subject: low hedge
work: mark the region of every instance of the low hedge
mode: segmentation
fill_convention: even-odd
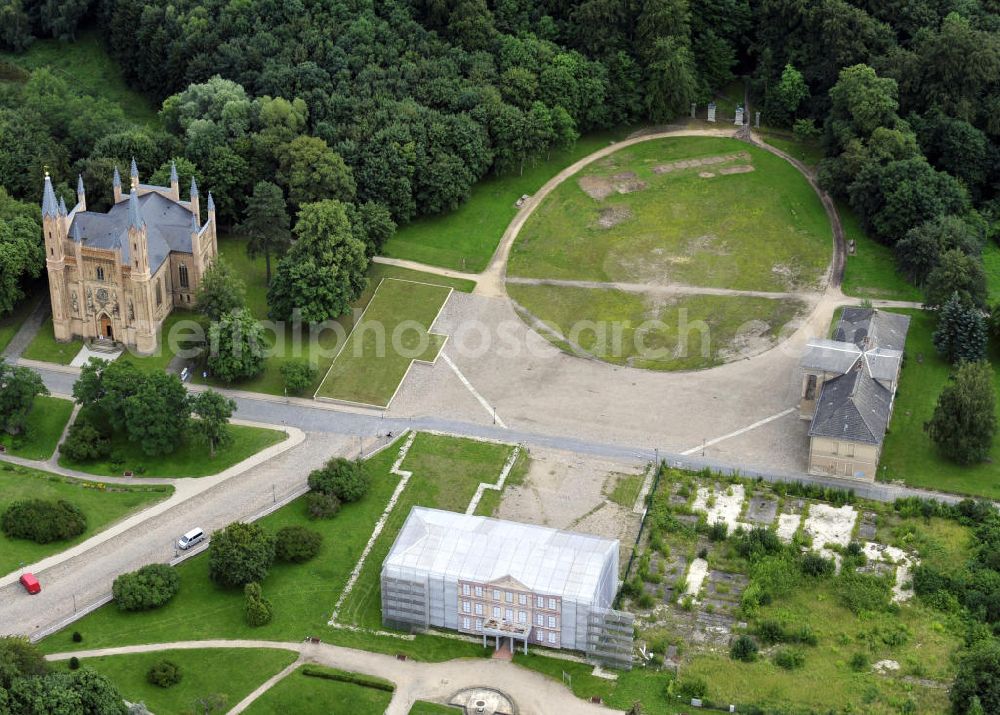
[[[180,585],[178,574],[173,568],[164,564],[150,564],[135,571],[119,575],[113,583],[113,598],[121,611],[139,611],[152,609],[164,605],[178,592]]]
[[[368,688],[389,692],[393,692],[395,688],[394,684],[388,681],[361,674],[322,668],[307,665],[303,667],[301,671],[304,676],[313,677],[353,684]]]
[[[3,514],[0,527],[5,535],[11,538],[26,539],[42,544],[71,539],[83,534],[86,529],[86,517],[78,507],[65,500],[54,501],[37,499],[16,501],[9,506]]]

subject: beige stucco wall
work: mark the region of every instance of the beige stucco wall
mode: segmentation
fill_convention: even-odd
[[[812,474],[862,479],[868,481],[874,481],[880,453],[879,447],[869,444],[823,437],[814,437],[810,439],[809,472]]]

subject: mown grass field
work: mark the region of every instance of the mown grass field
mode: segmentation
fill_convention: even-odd
[[[431,327],[450,293],[447,287],[388,278],[380,283],[364,314],[349,335],[316,393],[317,397],[384,407],[388,406],[413,362],[434,362],[445,342],[445,336],[431,332]]]
[[[409,715],[458,715],[462,712],[462,708],[425,701],[416,701],[409,711]]]
[[[303,325],[298,341],[292,326],[287,326],[282,336],[284,348],[276,348],[278,338],[273,329],[264,333],[270,353],[266,358],[264,371],[256,378],[230,385],[239,389],[275,395],[285,394],[285,383],[280,368],[288,362],[308,362],[316,368],[313,383],[302,393],[310,397],[318,389],[345,339],[368,304],[382,279],[390,277],[448,287],[461,292],[471,292],[476,284],[471,281],[445,277],[372,262],[368,270],[368,287],[354,303],[351,312],[331,322],[327,328],[311,331]],[[219,253],[245,283],[248,307],[259,320],[268,320],[267,291],[265,261],[261,258],[253,260],[246,255],[245,241],[236,236],[224,235],[219,238]],[[223,387],[227,385],[210,377],[205,381],[196,369],[193,381]],[[272,271],[276,262],[272,260]]]
[[[36,39],[24,54],[0,53],[0,61],[5,61],[29,71],[44,67],[48,67],[65,78],[83,94],[104,98],[121,106],[127,118],[136,124],[159,127],[159,120],[157,114],[158,108],[153,106],[146,97],[128,87],[116,62],[108,55],[96,31],[84,31],[79,33],[75,42],[69,42],[52,39]]]
[[[83,341],[79,339],[74,339],[65,343],[60,343],[55,340],[51,315],[44,321],[35,337],[22,353],[22,357],[27,359],[64,365],[68,365],[76,356],[83,346]]]
[[[6,447],[8,454],[34,460],[47,460],[55,451],[62,433],[71,415],[73,408],[73,401],[42,395],[36,397],[24,431],[17,436],[4,432],[0,432],[0,443]]]
[[[9,538],[0,532],[0,574],[6,574],[18,568],[20,564],[31,564],[68,548],[87,539],[136,510],[149,506],[170,496],[173,492],[172,486],[135,486],[103,485],[97,482],[86,482],[68,479],[60,476],[0,461],[0,514],[14,501],[25,499],[67,500],[81,509],[87,520],[87,529],[82,535],[69,541],[44,544],[37,544],[31,541]]]
[[[372,549],[357,581],[340,612],[340,621],[372,628],[381,628],[380,576],[382,563],[413,506],[429,507],[464,513],[481,482],[495,482],[514,446],[509,445],[420,433],[416,437],[400,468],[413,473]]]
[[[568,352],[578,352],[573,343],[587,353],[609,363],[658,370],[688,370],[712,367],[739,357],[743,349],[758,345],[755,335],[770,342],[778,339],[786,325],[805,309],[799,300],[701,295],[690,295],[679,298],[648,296],[617,290],[507,283],[507,292],[514,300],[547,325],[556,329],[566,341],[540,331],[547,339]]]
[[[672,282],[733,289],[781,291],[815,286],[829,263],[832,250],[831,230],[818,197],[801,174],[785,160],[734,139],[703,137],[678,137],[648,141],[631,146],[594,162],[559,186],[529,218],[510,252],[509,275],[539,278],[652,283]],[[721,164],[681,167],[662,173],[653,170],[676,161],[737,155]],[[598,183],[607,195],[602,199],[590,196],[582,187]],[[752,166],[754,171],[724,175],[722,169]]]
[[[910,486],[986,497],[993,499],[1000,498],[1000,439],[995,439],[988,461],[973,466],[960,466],[943,457],[924,432],[923,424],[931,419],[938,397],[948,381],[952,369],[937,353],[932,340],[937,318],[931,312],[915,310],[898,310],[912,316],[906,343],[906,355],[899,383],[893,415],[885,441],[877,479],[884,481],[902,480]],[[994,368],[994,391],[1000,403],[1000,375],[997,371],[999,357],[994,349],[992,357]]]
[[[845,268],[842,289],[845,295],[861,298],[921,301],[923,297],[921,291],[896,270],[896,264],[892,249],[873,240],[865,234],[855,213],[845,202],[837,202],[837,208],[845,234],[845,241],[855,241],[855,254],[846,256]]]
[[[251,715],[285,715],[292,713],[299,715],[326,715],[330,713],[342,713],[354,715],[383,715],[392,697],[392,692],[352,683],[307,676],[300,667],[278,683],[250,705],[245,712]],[[315,670],[330,671],[334,669],[308,666]]]
[[[470,272],[480,272],[486,267],[507,227],[518,211],[515,202],[524,194],[533,195],[548,180],[564,168],[627,134],[627,128],[616,131],[593,133],[581,138],[567,150],[552,152],[546,160],[524,166],[523,172],[512,172],[484,179],[473,187],[469,200],[455,210],[443,215],[423,217],[399,228],[394,237],[388,241],[383,250],[385,256],[413,260],[432,265]]]
[[[761,136],[766,143],[780,150],[814,170],[824,156],[819,140],[807,141],[799,141],[791,132],[775,129],[763,128],[754,132]]]
[[[274,649],[219,648],[215,649],[197,649],[169,650],[151,653],[105,656],[81,659],[81,666],[90,668],[108,677],[118,688],[124,698],[130,702],[143,702],[152,713],[204,712],[197,707],[197,701],[215,695],[227,705],[223,712],[239,702],[263,682],[293,662],[297,656],[296,652]],[[181,667],[181,682],[167,688],[149,683],[146,677],[148,670],[160,660],[168,660]],[[56,668],[65,668],[67,663],[61,662]]]
[[[285,526],[300,525],[320,532],[324,537],[320,554],[305,564],[275,563],[262,585],[264,596],[274,604],[274,617],[270,624],[254,629],[245,623],[243,590],[217,587],[208,578],[208,556],[199,555],[176,567],[181,585],[179,593],[165,606],[154,611],[125,613],[111,604],[91,613],[70,627],[43,640],[39,645],[46,653],[144,643],[213,638],[244,638],[299,642],[307,635],[320,636],[323,641],[377,652],[402,653],[421,660],[444,660],[456,657],[485,657],[490,654],[478,645],[422,634],[411,640],[329,628],[327,624],[335,604],[400,478],[388,471],[398,456],[400,440],[363,463],[372,480],[368,494],[356,503],[346,504],[333,519],[312,521],[306,515],[304,499],[298,499],[258,522],[273,533]],[[75,629],[84,635],[83,643],[73,643],[70,636]],[[438,468],[451,469],[452,462],[436,462]]]
[[[111,458],[88,462],[79,462],[60,455],[59,462],[60,466],[99,476],[120,476],[126,470],[145,477],[202,477],[216,474],[252,456],[262,450],[287,439],[287,433],[277,430],[241,425],[230,425],[228,429],[233,438],[230,443],[217,449],[214,457],[209,456],[209,446],[196,438],[196,432],[189,435],[170,455],[150,456],[144,453],[139,444],[127,440],[123,434],[115,433],[112,438],[112,456],[120,455],[121,464],[112,464]]]

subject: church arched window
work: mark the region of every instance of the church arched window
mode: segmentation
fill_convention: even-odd
[[[179,276],[180,286],[186,288],[189,286],[188,270],[186,265],[179,265]]]
[[[104,268],[99,266],[96,269],[96,277],[98,281],[104,281],[105,279]]]
[[[162,304],[162,289],[161,282],[157,280],[155,290],[156,301],[156,305],[159,306]]]

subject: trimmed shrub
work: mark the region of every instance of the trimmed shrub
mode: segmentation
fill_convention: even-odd
[[[83,638],[82,634],[78,631],[74,631],[71,638],[74,643],[78,643],[82,642]]]
[[[306,508],[308,517],[313,520],[333,518],[339,512],[341,505],[340,501],[335,495],[316,492],[310,492],[306,497]]]
[[[336,496],[342,502],[349,503],[357,501],[364,497],[370,487],[370,478],[360,462],[352,461],[342,458],[333,458],[323,468],[312,472],[308,478],[308,485],[312,491]]]
[[[257,627],[265,625],[271,621],[273,614],[273,609],[271,603],[262,597],[261,586],[257,583],[248,583],[244,588],[245,603],[244,604],[244,613],[247,624],[253,627]]]
[[[165,564],[150,564],[135,571],[118,576],[113,583],[113,598],[121,611],[139,611],[153,609],[164,605],[178,592],[180,583],[177,571]]]
[[[80,665],[80,661],[78,657],[73,656],[69,659],[68,666],[70,670],[75,670],[79,669]]]
[[[755,641],[750,637],[746,635],[740,635],[733,641],[730,651],[730,655],[732,659],[747,662],[751,662],[757,659],[758,647]]]
[[[294,395],[300,395],[313,384],[316,374],[316,369],[306,361],[295,361],[285,363],[281,366],[280,371],[285,383],[285,387],[288,393]]]
[[[289,526],[281,529],[277,532],[275,552],[276,560],[293,563],[303,563],[315,557],[319,552],[323,539],[322,534],[301,526]]]
[[[83,420],[77,419],[70,428],[66,438],[59,447],[60,453],[69,459],[79,462],[91,461],[108,457],[111,451],[111,442],[97,430],[89,420]]]
[[[252,582],[260,582],[265,578],[274,560],[275,554],[275,537],[257,524],[234,522],[224,529],[213,533],[209,549],[209,576],[215,583],[225,586],[244,586]]]
[[[165,659],[156,662],[152,665],[147,673],[147,681],[152,684],[164,688],[168,688],[181,682],[182,676],[179,666],[171,661]]]
[[[52,501],[32,499],[15,502],[4,512],[0,527],[7,537],[30,540],[42,544],[71,539],[82,534],[86,529],[86,518],[82,511],[73,504],[64,500]]]
[[[302,667],[301,671],[304,676],[312,677],[353,684],[368,688],[391,692],[395,691],[395,685],[388,681],[365,675],[307,665]]]
[[[781,649],[776,652],[773,658],[775,665],[787,670],[794,670],[800,668],[804,663],[804,655],[801,651],[792,649]]]

